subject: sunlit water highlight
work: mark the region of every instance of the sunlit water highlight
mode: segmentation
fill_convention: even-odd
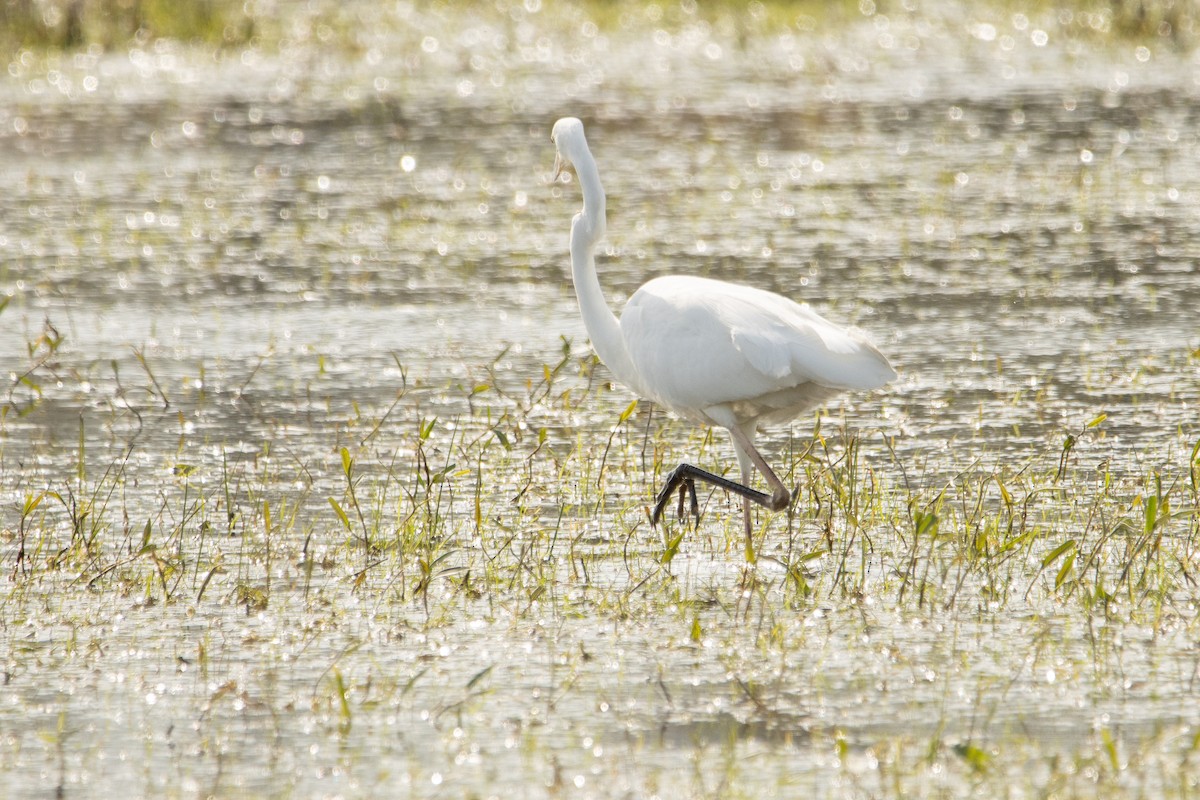
[[[1056,781],[1085,787],[1111,769],[1125,787],[1195,786],[1196,611],[1194,581],[1103,615],[1054,584],[1062,559],[1038,566],[1061,541],[1095,532],[1089,493],[1107,472],[1131,509],[1157,469],[1179,477],[1176,508],[1187,506],[1185,461],[1196,438],[1200,228],[1200,62],[1170,44],[1100,44],[1019,14],[868,14],[828,31],[801,17],[785,33],[638,16],[609,31],[572,9],[553,19],[529,4],[473,18],[351,4],[358,52],[322,47],[318,19],[279,52],[199,53],[167,43],[117,54],[13,58],[0,105],[0,280],[9,303],[0,316],[6,411],[0,430],[4,672],[0,695],[0,785],[8,795],[61,785],[69,796],[117,789],[135,796],[792,796],[873,796],[898,784],[918,794],[1004,787],[1024,796]],[[585,118],[610,199],[602,279],[615,305],[650,276],[678,271],[748,282],[798,298],[870,331],[902,375],[888,391],[839,402],[822,419],[834,472],[843,428],[861,434],[859,492],[875,501],[855,526],[822,483],[764,529],[758,568],[747,569],[734,505],[715,494],[667,568],[642,512],[662,468],[685,456],[728,469],[727,447],[645,408],[619,424],[631,397],[591,365],[567,276],[565,240],[578,189],[549,182],[551,122],[567,112]],[[1064,440],[1103,413],[1107,419],[1081,438],[1067,483],[1037,544],[978,572],[961,557],[917,553],[927,586],[909,580],[908,500],[975,485],[991,510],[1003,502],[989,474],[1014,487],[1052,470]],[[801,483],[811,422],[769,436],[768,450]],[[1176,567],[1193,575],[1195,549],[1184,542]],[[353,499],[340,452],[352,457]]]

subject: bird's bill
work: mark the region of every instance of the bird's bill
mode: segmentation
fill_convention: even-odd
[[[557,181],[566,170],[566,160],[562,157],[561,153],[556,152],[553,170],[553,175],[552,180]]]

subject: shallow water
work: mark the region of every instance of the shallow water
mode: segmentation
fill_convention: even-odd
[[[6,409],[0,428],[4,678],[0,693],[0,787],[146,796],[711,796],[932,794],[1090,786],[1109,770],[1107,737],[1117,742],[1113,785],[1133,790],[1194,785],[1195,599],[1189,583],[1102,615],[1053,584],[1061,561],[1037,566],[1067,536],[1083,543],[1099,529],[1090,490],[1109,473],[1117,506],[1139,515],[1155,469],[1175,480],[1176,536],[1189,537],[1186,457],[1198,435],[1200,308],[1200,61],[1169,43],[1095,42],[1040,21],[985,10],[865,15],[828,30],[713,27],[677,10],[603,30],[579,12],[482,11],[477,18],[350,4],[341,13],[362,28],[350,53],[299,35],[280,51],[210,54],[166,44],[124,53],[15,58],[0,89],[0,283],[10,301],[0,314]],[[663,539],[642,517],[658,476],[683,457],[728,469],[728,446],[645,408],[618,422],[632,397],[591,364],[568,277],[565,234],[579,199],[574,183],[549,184],[551,123],[564,113],[583,117],[609,196],[609,236],[599,267],[614,306],[650,276],[687,271],[779,290],[870,332],[902,375],[888,390],[835,403],[822,417],[833,475],[846,430],[860,432],[861,479],[881,488],[852,521],[823,482],[764,527],[758,569],[747,569],[734,505],[716,493],[666,570]],[[1106,421],[1082,437],[1035,546],[989,572],[928,550],[928,603],[910,585],[906,507],[997,479],[1035,496],[1065,439],[1104,412]],[[801,483],[811,420],[768,436],[767,449]],[[1186,573],[1195,554],[1186,541],[1164,545]],[[802,594],[785,566],[799,564],[813,593]],[[1098,554],[1094,574],[1120,573]]]

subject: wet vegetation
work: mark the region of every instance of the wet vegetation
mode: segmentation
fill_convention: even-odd
[[[1200,779],[1197,664],[1200,527],[1199,131],[1188,8],[1171,4],[1085,9],[999,3],[937,11],[870,3],[835,6],[836,28],[805,6],[584,5],[555,8],[532,2],[461,10],[434,4],[276,6],[273,44],[257,5],[240,40],[240,8],[211,4],[211,35],[122,33],[72,52],[13,50],[0,114],[0,650],[0,794],[195,796],[1195,797]],[[574,183],[549,184],[549,125],[564,112],[584,116],[611,200],[601,279],[615,304],[649,276],[680,270],[766,286],[868,329],[902,374],[886,391],[847,398],[765,439],[772,461],[799,496],[788,512],[757,515],[753,555],[742,545],[740,505],[720,492],[702,494],[700,525],[650,527],[646,513],[660,479],[683,458],[718,472],[735,468],[725,440],[636,402],[589,352],[566,275],[565,234],[580,197]],[[4,4],[7,15],[52,4]]]
[[[0,5],[0,36],[6,45],[30,48],[78,49],[93,46],[113,48],[137,41],[145,42],[156,39],[173,39],[211,45],[245,44],[254,36],[256,15],[251,4],[226,0],[193,0],[181,3],[170,0],[4,0]]]

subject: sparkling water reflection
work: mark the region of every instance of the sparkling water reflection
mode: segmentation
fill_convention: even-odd
[[[757,284],[869,329],[903,375],[887,392],[838,403],[821,425],[863,431],[861,460],[884,486],[920,493],[1003,470],[1007,479],[1104,412],[1104,438],[1079,458],[1127,483],[1178,461],[1196,440],[1200,211],[1196,60],[1166,39],[1135,44],[1087,39],[1093,18],[1060,23],[985,9],[882,13],[866,1],[853,19],[707,23],[689,5],[624,9],[616,23],[528,3],[462,14],[352,3],[336,18],[359,27],[350,53],[322,46],[321,20],[302,18],[279,52],[202,53],[171,43],[71,57],[15,56],[0,91],[1,349],[8,384],[0,436],[5,578],[0,786],[112,787],[143,795],[704,795],[725,780],[743,794],[881,792],[888,768],[920,794],[969,788],[978,757],[1033,793],[1055,753],[1086,771],[1109,733],[1153,765],[1158,741],[1193,732],[1195,594],[1175,592],[1158,615],[1087,614],[1044,587],[1063,562],[1037,565],[1059,538],[982,576],[955,560],[936,561],[937,604],[898,588],[910,542],[875,517],[868,544],[846,514],[836,520],[835,549],[796,572],[825,542],[819,509],[772,521],[758,574],[771,589],[741,592],[747,565],[725,530],[731,507],[717,495],[664,573],[661,535],[646,528],[641,510],[663,461],[693,455],[728,467],[725,446],[645,411],[617,424],[631,398],[588,360],[563,252],[577,187],[550,183],[549,124],[565,112],[585,118],[611,200],[601,279],[616,304],[650,276],[680,271]],[[810,424],[768,440],[799,482]],[[363,547],[347,485],[386,542]],[[42,525],[41,549],[16,559],[28,516]],[[835,574],[862,571],[860,596],[834,589]],[[1009,749],[977,757],[973,742]]]

